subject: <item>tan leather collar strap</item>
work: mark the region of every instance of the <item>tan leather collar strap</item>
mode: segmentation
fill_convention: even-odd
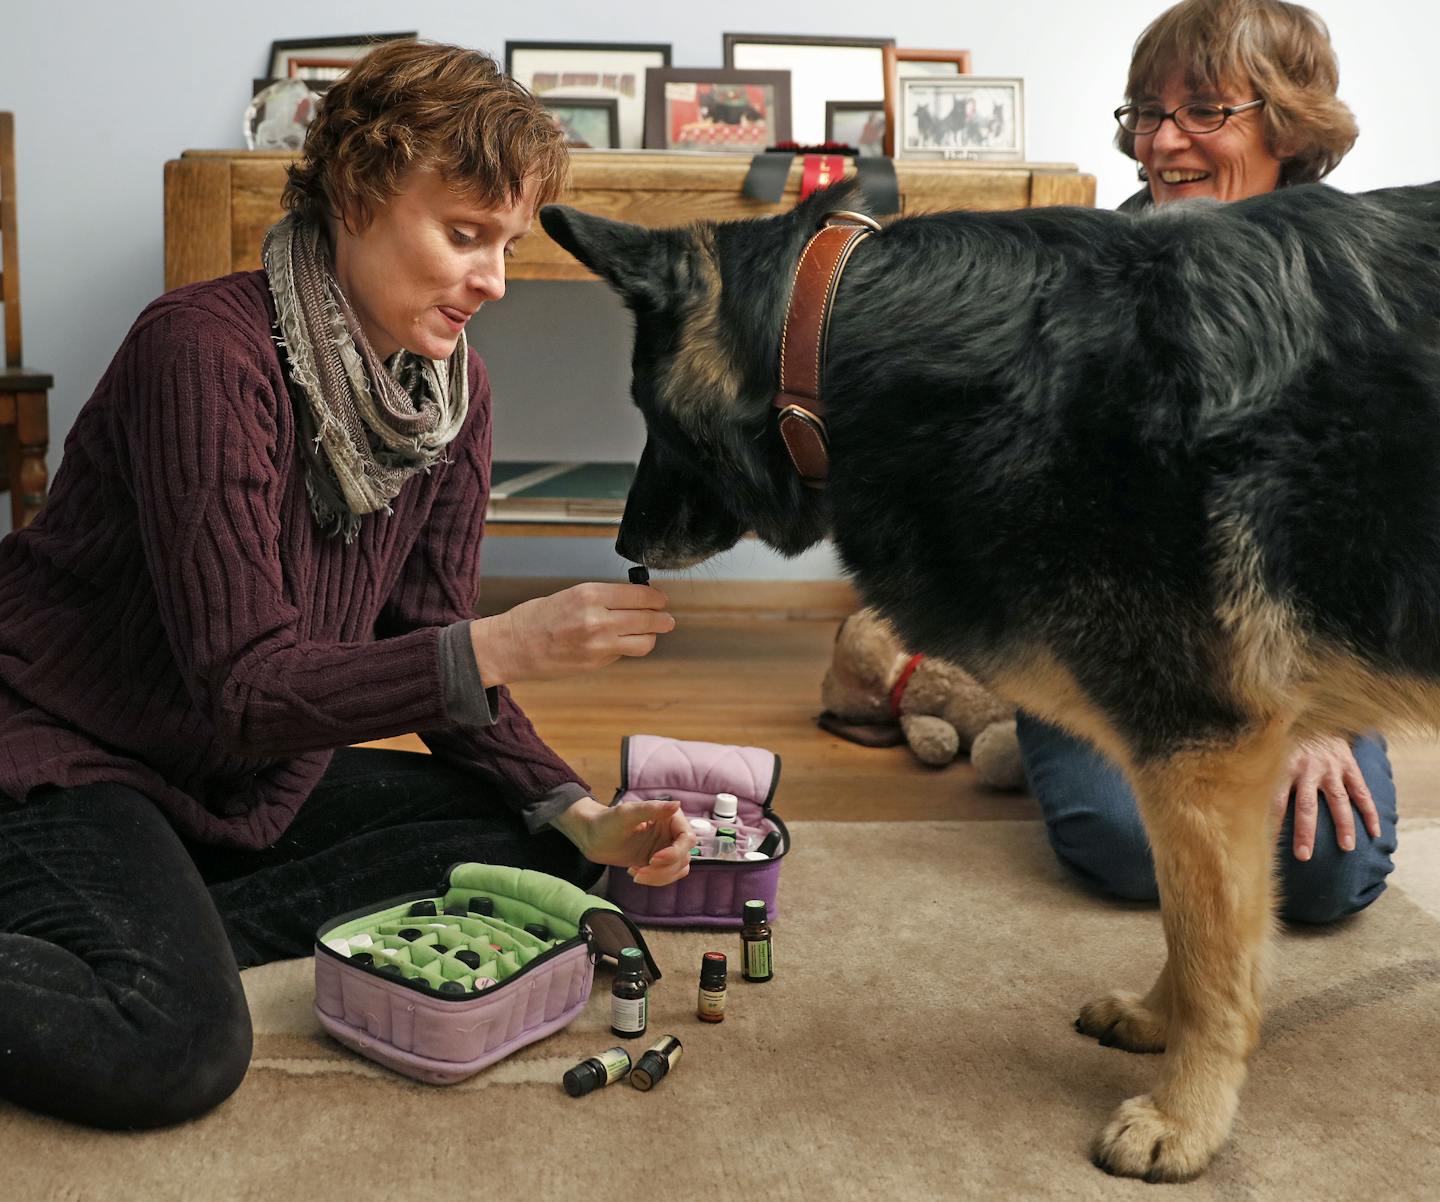
[[[780,433],[792,462],[804,482],[813,487],[824,487],[828,474],[828,447],[821,387],[831,306],[846,262],[857,244],[880,226],[866,215],[839,210],[827,216],[825,226],[807,243],[799,258],[782,335],[780,358],[780,387],[775,399]]]

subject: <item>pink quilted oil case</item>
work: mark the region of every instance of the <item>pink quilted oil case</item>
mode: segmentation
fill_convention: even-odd
[[[710,818],[717,793],[732,793],[738,801],[738,830],[753,850],[772,832],[779,832],[779,843],[769,859],[752,861],[693,859],[688,877],[663,888],[637,884],[624,871],[610,870],[606,895],[641,925],[740,928],[743,903],[751,899],[765,900],[769,917],[776,917],[780,869],[791,844],[788,829],[771,808],[780,775],[779,756],[762,748],[679,740],[651,735],[631,735],[621,741],[621,780],[614,803],[668,797],[678,801],[689,818]]]
[[[617,958],[622,947],[637,946],[644,952],[649,979],[661,976],[637,928],[615,905],[548,874],[504,866],[470,863],[453,865],[436,890],[402,896],[330,920],[318,930],[315,954],[316,1015],[328,1033],[351,1049],[401,1073],[432,1084],[452,1084],[568,1024],[587,1003],[597,956]]]

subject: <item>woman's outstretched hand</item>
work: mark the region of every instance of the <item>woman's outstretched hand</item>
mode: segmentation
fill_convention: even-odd
[[[665,609],[669,601],[659,589],[643,584],[584,583],[555,594],[527,601],[501,614],[471,621],[471,642],[482,683],[487,687],[525,680],[553,679],[580,674],[612,663],[621,656],[644,656],[654,649],[657,636],[674,630],[675,620]]]
[[[626,868],[637,883],[654,886],[671,884],[689,874],[690,850],[697,840],[677,801],[630,801],[607,807],[590,797],[580,799],[551,822],[592,862]]]

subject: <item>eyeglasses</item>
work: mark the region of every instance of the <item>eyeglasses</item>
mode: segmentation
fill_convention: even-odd
[[[1263,105],[1265,100],[1261,98],[1240,105],[1227,106],[1206,102],[1191,102],[1168,112],[1153,104],[1120,106],[1113,115],[1124,131],[1139,135],[1156,133],[1166,119],[1172,119],[1180,130],[1188,133],[1199,134],[1214,132],[1220,129],[1232,115]]]

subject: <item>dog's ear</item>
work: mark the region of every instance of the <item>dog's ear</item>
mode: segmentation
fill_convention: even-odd
[[[588,214],[569,206],[552,204],[542,207],[539,216],[544,230],[557,243],[612,286],[630,303],[651,306],[659,302],[660,280],[664,278],[665,242],[654,232],[644,227]]]

